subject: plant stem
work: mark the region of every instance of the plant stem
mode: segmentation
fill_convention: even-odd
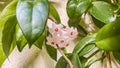
[[[73,68],[73,64],[71,62],[66,56],[58,45],[56,45],[58,50],[61,54],[68,64],[69,64],[70,68]]]
[[[55,23],[56,23],[56,21],[50,17],[48,19]]]
[[[110,52],[105,52],[107,53],[107,57],[109,65],[109,68],[113,68],[112,67],[111,59]]]

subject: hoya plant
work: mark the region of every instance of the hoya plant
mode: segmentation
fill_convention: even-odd
[[[15,47],[17,47],[20,52],[24,49],[25,46],[29,45],[29,49],[33,46],[35,46],[41,49],[44,47],[46,48],[47,52],[52,59],[56,62],[55,68],[88,68],[94,63],[98,61],[100,61],[102,65],[104,65],[106,61],[107,63],[108,64],[102,67],[109,68],[113,68],[112,63],[114,60],[114,64],[120,64],[120,12],[120,0],[68,0],[67,4],[66,5],[66,9],[65,9],[69,19],[66,23],[69,25],[64,25],[61,21],[58,13],[54,5],[48,0],[1,0],[0,3],[0,68],[5,59],[9,59],[9,56]],[[75,43],[73,51],[70,53],[66,52],[66,47],[69,46],[71,41]],[[57,51],[59,51],[62,56],[57,60]],[[92,58],[96,55],[100,56],[96,58]],[[51,22],[47,21],[50,20]]]

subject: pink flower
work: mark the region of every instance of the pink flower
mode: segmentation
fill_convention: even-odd
[[[47,37],[48,42],[46,43],[50,45],[51,45],[56,48],[57,46],[55,45],[57,45],[61,48],[68,46],[70,41],[71,41],[76,38],[77,38],[78,33],[76,28],[71,27],[71,28],[67,26],[67,27],[64,28],[62,24],[58,24],[58,25],[55,23],[50,23],[52,24],[51,28],[48,24],[47,27],[48,25],[48,29],[51,35]]]
[[[48,42],[46,43],[50,45],[56,46],[56,40],[55,39],[51,37],[47,37]]]
[[[56,23],[52,23],[52,27],[49,27],[48,25],[49,31],[51,34],[56,33],[60,34],[61,32],[62,27],[63,29],[63,25],[59,24],[58,26]]]
[[[71,27],[66,27],[66,31],[68,36],[73,39],[76,38],[77,38],[78,34],[77,29],[72,27],[70,28]]]
[[[68,46],[70,41],[72,41],[68,39],[70,38],[62,36],[61,36],[59,37],[58,38],[57,43],[60,48],[62,48]]]

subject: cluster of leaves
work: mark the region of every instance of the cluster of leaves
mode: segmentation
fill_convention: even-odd
[[[97,61],[103,61],[104,58],[107,57],[107,53],[106,55],[105,52],[112,54],[114,54],[113,55],[115,59],[119,64],[119,58],[118,58],[120,53],[119,51],[120,49],[119,44],[120,36],[119,38],[120,33],[120,29],[119,9],[120,7],[119,2],[120,4],[119,0],[112,0],[114,1],[106,0],[69,0],[66,7],[69,18],[68,24],[70,25],[68,26],[73,26],[79,29],[78,30],[78,31],[81,30],[79,34],[80,35],[78,36],[84,37],[82,39],[75,47],[71,55],[68,55],[72,62],[74,66],[74,68],[89,68],[89,66],[93,63]],[[96,26],[94,29],[96,29],[95,32],[93,33],[92,31],[92,34],[92,35],[87,36],[90,32],[86,30],[87,29],[83,27],[91,24],[84,24],[89,22]],[[90,58],[94,55],[98,53],[98,52],[102,52],[101,57],[99,58],[94,59],[90,60]],[[56,68],[60,68],[60,66],[62,63],[64,59],[61,57],[57,64]],[[87,57],[85,57],[86,54],[92,52],[90,51],[94,52],[92,54]],[[68,67],[67,64],[64,63],[64,65],[62,68],[64,68]],[[94,51],[92,51],[93,50],[97,48],[95,47],[99,48],[98,50]],[[88,20],[89,19],[91,20],[86,21],[86,15]],[[97,30],[98,27],[99,30]],[[91,28],[90,26],[89,28]],[[82,32],[84,33],[81,33]]]
[[[120,4],[119,6],[120,1],[114,0],[113,1],[107,0],[68,0],[67,7],[66,7],[69,20],[68,22],[69,26],[72,26],[77,28],[79,33],[79,37],[83,38],[80,40],[78,40],[78,44],[75,47],[72,53],[66,53],[66,54],[73,64],[74,66],[74,68],[89,68],[90,65],[97,61],[102,60],[107,56],[104,53],[106,50],[111,51],[114,56],[114,57],[120,64],[120,57],[119,59],[120,54],[119,50],[120,50],[119,46],[120,34],[120,27],[119,18]],[[2,47],[5,54],[1,54],[2,53],[4,52],[0,51],[0,58],[1,61],[0,64],[4,61],[5,55],[7,56],[10,54],[16,45],[17,45],[19,51],[23,51],[22,50],[26,45],[28,43],[30,48],[32,45],[33,44],[39,48],[42,49],[42,47],[43,43],[44,43],[48,52],[52,59],[57,60],[57,50],[54,48],[46,44],[46,37],[48,33],[47,31],[46,24],[48,18],[50,17],[56,20],[57,23],[60,23],[60,18],[56,10],[52,4],[46,0],[14,0],[12,1],[10,0],[10,3],[1,11],[0,16],[0,47],[1,45],[0,49],[1,51]],[[99,31],[97,30],[93,33],[90,35],[91,32],[87,31],[86,28],[84,28],[85,25],[89,25],[90,24],[86,24],[85,18],[88,14],[88,17],[94,26],[96,26],[97,27],[93,29],[100,29]],[[56,68],[67,68],[69,67],[67,63],[62,56],[58,61],[56,65]],[[93,56],[99,52],[101,52],[104,54],[99,58],[93,59],[89,59]],[[91,52],[94,52],[87,57],[84,56],[87,54]],[[1,58],[2,57],[4,57],[4,58]],[[84,22],[84,26],[83,24]]]

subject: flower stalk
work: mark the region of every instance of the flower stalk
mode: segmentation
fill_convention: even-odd
[[[73,64],[71,62],[63,52],[60,47],[56,44],[58,50],[63,57],[69,65],[71,67],[69,68],[73,68]]]

